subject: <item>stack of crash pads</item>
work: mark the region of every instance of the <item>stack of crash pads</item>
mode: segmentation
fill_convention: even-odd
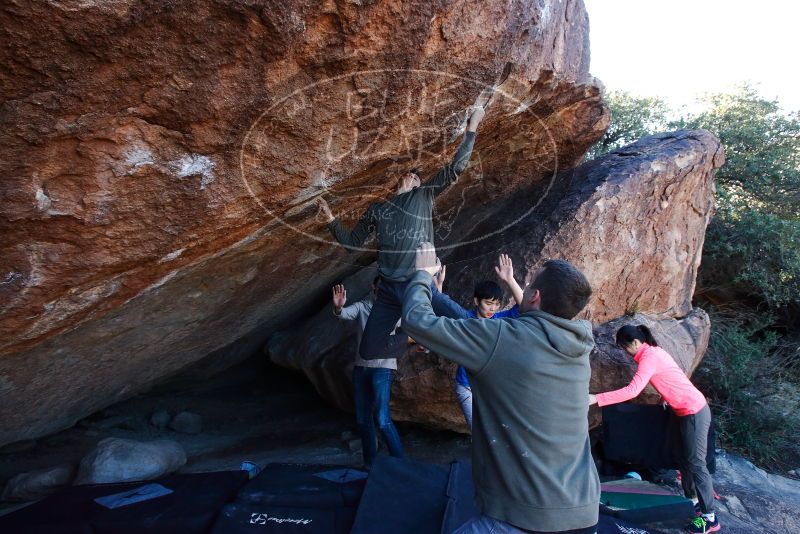
[[[373,534],[377,532],[384,534],[436,534],[452,532],[478,513],[474,503],[474,489],[472,483],[470,466],[459,462],[453,462],[448,469],[416,461],[383,456],[379,456],[371,470],[352,530],[352,534]]]
[[[655,471],[663,469],[678,469],[679,420],[672,410],[658,405],[642,405],[626,403],[602,407],[603,429],[603,458],[610,461]],[[715,470],[715,432],[712,424],[709,434],[706,460],[709,472],[713,474]]]
[[[605,513],[614,517],[637,522],[652,522],[676,519],[682,519],[691,517],[693,513],[693,502],[685,497],[674,494],[658,485],[637,479],[627,478],[627,479],[610,481],[601,484],[601,510]]]
[[[260,533],[267,534],[347,534],[351,529],[367,478],[367,472],[347,467],[309,464],[281,464],[273,463],[266,466],[259,475],[242,488],[234,503],[228,505],[223,508],[213,530],[215,534]]]
[[[352,530],[352,534],[450,534],[479,513],[474,503],[474,488],[471,476],[471,469],[468,464],[453,462],[448,470],[437,466],[412,461],[386,457],[379,457],[370,473]],[[658,531],[641,527],[627,520],[609,515],[600,515],[597,534],[659,534]]]
[[[447,468],[410,460],[379,456],[370,473],[343,466],[296,464],[268,464],[257,477],[249,481],[245,471],[174,475],[156,481],[72,487],[39,502],[0,518],[0,532],[87,534],[102,533],[198,533],[233,534],[244,533],[277,534],[450,534],[479,513],[474,504],[474,491],[469,464],[454,462]],[[624,479],[603,486],[604,510],[616,516],[601,516],[598,528],[599,534],[656,534],[652,531],[625,521],[640,517],[629,510],[647,511],[642,519],[650,521],[660,509],[651,502],[653,497],[665,497],[660,487]]]
[[[234,498],[240,488],[247,480],[247,474],[242,471],[171,475],[155,481],[114,484],[71,486],[56,494],[0,518],[0,532],[17,533],[77,534],[176,533],[204,533],[210,530],[220,509]]]

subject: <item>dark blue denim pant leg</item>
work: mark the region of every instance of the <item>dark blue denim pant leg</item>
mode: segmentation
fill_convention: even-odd
[[[372,377],[369,369],[359,366],[355,366],[353,370],[353,379],[356,420],[362,444],[362,453],[364,462],[367,466],[371,466],[377,452],[377,439],[373,421],[374,401],[374,396],[372,388]]]
[[[394,336],[390,335],[401,316],[403,298],[408,282],[395,282],[381,278],[379,284],[378,293],[369,316],[362,338],[359,353],[363,359],[395,358],[401,356],[407,344],[407,336],[402,334]]]
[[[372,370],[372,385],[375,396],[375,404],[377,411],[377,421],[388,447],[391,456],[400,458],[404,457],[401,441],[395,426],[392,421],[390,411],[390,393],[395,371],[387,368],[376,368]]]

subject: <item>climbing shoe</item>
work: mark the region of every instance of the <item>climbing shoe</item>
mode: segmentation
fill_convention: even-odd
[[[721,527],[719,523],[719,519],[717,518],[712,522],[702,516],[694,518],[685,528],[685,531],[691,534],[705,534],[719,531]]]

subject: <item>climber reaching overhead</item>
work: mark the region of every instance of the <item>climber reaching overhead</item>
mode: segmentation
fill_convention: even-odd
[[[318,209],[336,240],[347,248],[359,248],[374,231],[377,235],[378,251],[379,291],[365,328],[359,350],[360,356],[364,359],[386,358],[398,355],[405,346],[405,338],[401,335],[390,337],[390,333],[394,328],[401,314],[403,296],[409,280],[415,272],[415,254],[418,245],[423,242],[433,242],[434,237],[432,217],[433,203],[436,196],[454,183],[467,166],[472,152],[477,128],[486,113],[482,107],[476,107],[469,116],[465,135],[452,161],[430,179],[422,183],[417,169],[411,169],[400,178],[395,195],[387,201],[375,203],[369,206],[353,229],[349,231],[333,215],[326,201],[321,197],[317,199]]]

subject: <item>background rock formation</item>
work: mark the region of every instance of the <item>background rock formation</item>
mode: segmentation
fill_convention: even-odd
[[[592,355],[593,376],[591,386],[593,392],[608,391],[626,385],[637,368],[631,358],[614,346],[613,335],[623,323],[634,321],[652,326],[656,336],[687,372],[693,371],[707,349],[710,331],[709,317],[702,310],[692,309],[691,302],[706,226],[713,212],[713,175],[724,159],[719,141],[705,130],[658,134],[558,175],[551,183],[536,185],[475,209],[472,221],[481,220],[467,237],[488,234],[501,227],[488,238],[444,254],[448,277],[444,290],[468,307],[475,282],[493,275],[499,251],[512,255],[518,280],[528,282],[547,258],[568,259],[586,274],[593,287],[593,297],[582,315],[599,325],[595,332],[597,347]],[[301,327],[276,335],[269,341],[269,355],[276,363],[305,371],[322,395],[346,409],[351,406],[349,382],[355,342],[340,322],[332,316],[329,304]],[[401,362],[393,390],[393,413],[397,418],[465,431],[463,419],[451,391],[456,366],[433,355],[411,353]],[[367,270],[345,281],[351,298],[365,294],[375,270]],[[656,402],[660,401],[650,386],[638,401]],[[592,424],[599,424],[599,412],[592,411]],[[633,311],[639,314],[605,322]]]
[[[472,172],[439,203],[440,226],[453,236],[467,235],[480,220],[474,207],[545,180],[558,170],[573,167],[609,124],[596,82],[589,76],[588,23],[582,2],[444,0],[436,2],[272,2],[117,0],[109,3],[78,0],[31,2],[11,0],[0,6],[0,173],[0,399],[0,444],[44,434],[69,426],[81,417],[138,392],[212,354],[230,362],[252,353],[274,330],[293,324],[310,305],[321,305],[331,283],[375,260],[372,252],[348,254],[329,243],[310,206],[316,195],[325,194],[340,215],[358,213],[376,196],[386,196],[394,174],[414,160],[430,173],[452,152],[466,108],[488,87],[503,81],[480,132]]]

